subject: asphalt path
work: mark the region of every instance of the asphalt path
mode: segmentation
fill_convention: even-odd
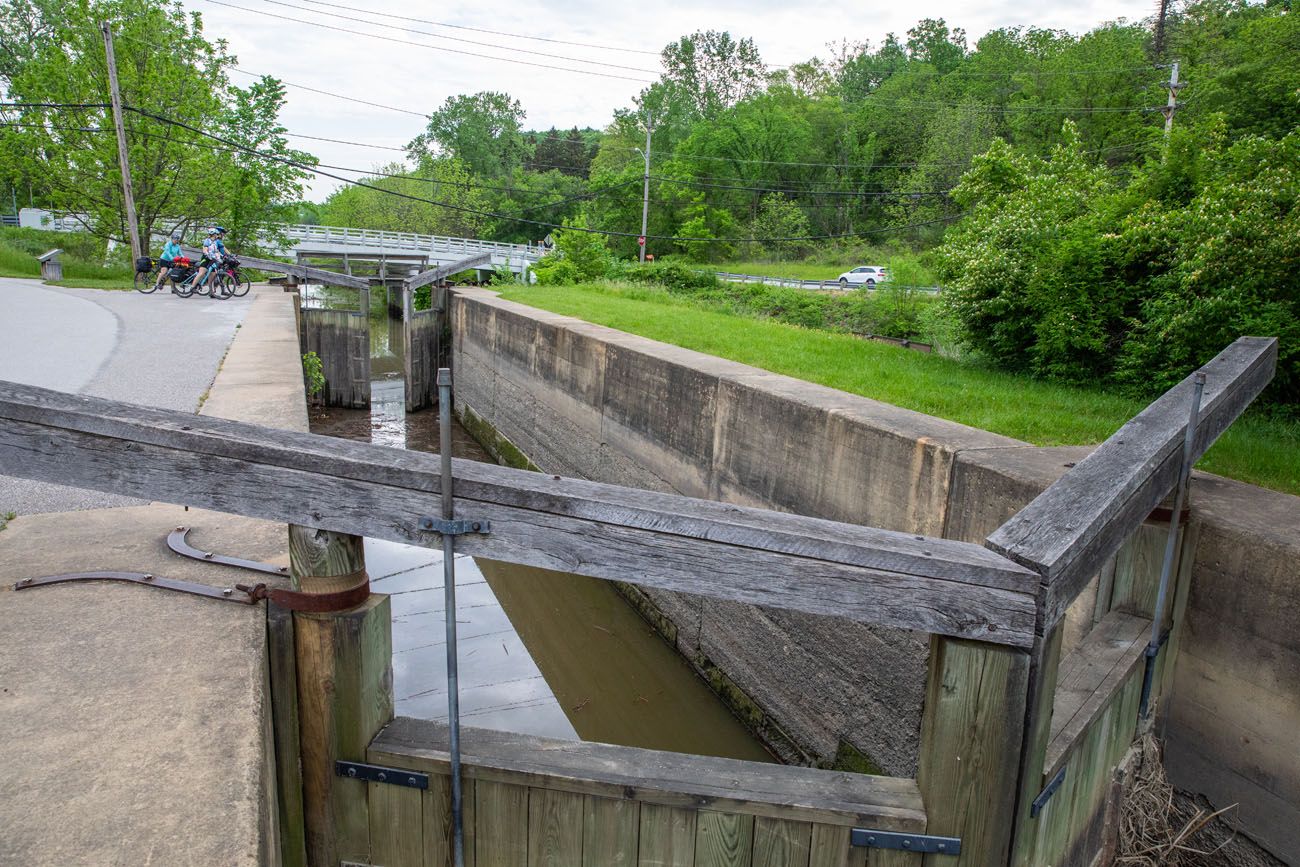
[[[0,379],[163,408],[194,412],[212,383],[231,340],[247,312],[251,298],[216,300],[197,297],[182,299],[168,293],[150,294],[47,286],[37,280],[0,278],[0,320],[4,325],[4,338],[0,343]],[[0,475],[0,515],[11,511],[20,515],[140,504],[140,500]]]

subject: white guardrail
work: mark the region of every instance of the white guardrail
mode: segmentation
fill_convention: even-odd
[[[849,284],[843,287],[836,279],[824,280],[804,280],[793,278],[783,278],[718,271],[714,272],[718,278],[728,282],[749,283],[807,289],[835,290],[859,288],[866,284]],[[901,287],[923,292],[938,293],[942,291],[942,287],[936,286],[918,286]]]
[[[483,252],[537,259],[544,255],[545,249],[535,244],[516,244],[484,240],[388,231],[312,225],[288,225],[284,227],[287,238],[300,242],[317,243],[328,246],[366,246],[392,250],[433,251],[450,251],[463,252],[468,255]]]

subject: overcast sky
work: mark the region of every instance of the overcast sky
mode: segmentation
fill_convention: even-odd
[[[1154,11],[1152,0],[1045,0],[1041,3],[937,0],[885,4],[727,0],[633,4],[584,0],[515,2],[487,0],[418,3],[383,0],[370,4],[321,5],[302,0],[230,0],[221,6],[214,0],[184,0],[186,7],[202,13],[208,38],[226,38],[242,69],[319,89],[424,113],[437,109],[449,95],[487,90],[505,91],[521,101],[527,113],[526,125],[537,129],[606,126],[615,108],[629,106],[641,88],[656,77],[659,64],[654,52],[682,35],[704,29],[728,30],[736,37],[753,37],[766,63],[784,65],[827,54],[826,43],[843,39],[879,44],[888,32],[904,35],[920,19],[933,16],[965,29],[970,44],[993,28],[1030,25],[1081,33],[1111,19],[1139,20]],[[290,86],[282,120],[291,132],[400,148],[425,127],[420,117],[354,103]],[[292,144],[317,155],[323,163],[366,169],[403,156],[400,152],[294,138]],[[624,49],[603,50],[419,23],[412,19]],[[488,59],[494,56],[627,78],[611,78]],[[321,201],[339,182],[318,178],[307,197]],[[232,82],[243,86],[253,78],[233,72]],[[370,38],[357,33],[376,34],[398,42]],[[596,66],[578,60],[596,61],[617,66]]]

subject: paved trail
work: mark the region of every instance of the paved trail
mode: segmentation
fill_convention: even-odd
[[[51,287],[36,280],[0,278],[0,320],[5,323],[5,337],[0,343],[0,379],[181,411],[195,411],[213,379],[237,328],[248,310],[249,298],[218,301],[202,298],[179,299],[173,295]],[[138,500],[0,475],[0,514],[10,511],[27,514],[140,504]]]

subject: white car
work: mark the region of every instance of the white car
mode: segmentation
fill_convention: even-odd
[[[851,285],[865,285],[872,288],[878,283],[888,279],[885,267],[876,266],[861,266],[839,275],[838,281],[841,288],[846,288]]]

